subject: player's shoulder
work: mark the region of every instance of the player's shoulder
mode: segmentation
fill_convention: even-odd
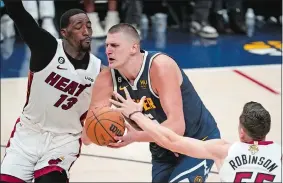
[[[112,79],[112,75],[111,70],[109,67],[105,67],[100,71],[99,76],[99,78],[103,80],[107,80]]]
[[[239,141],[235,141],[237,142],[232,142],[229,147],[228,152],[228,156],[230,154],[234,154],[236,152],[241,151],[244,146],[246,146],[246,144]]]
[[[161,52],[157,52],[153,59],[152,60],[151,67],[158,70],[164,71],[168,69],[178,68],[178,66],[174,59],[170,56],[166,54]]]
[[[55,38],[54,40],[56,41],[57,45],[57,51],[64,50],[63,44],[63,40],[60,38]]]
[[[282,146],[279,144],[273,141],[272,142],[270,145],[270,147],[271,147],[279,151],[282,149]]]
[[[250,148],[253,144],[241,142],[239,141],[235,142],[233,142],[230,147],[229,152],[235,152],[242,151],[244,149],[248,149],[246,150],[250,149]],[[258,145],[264,147],[265,147],[271,150],[272,149],[281,149],[281,145],[278,144],[272,141],[270,141],[270,142]]]
[[[101,65],[101,59],[100,59],[93,54],[91,53],[89,53],[90,57],[90,61],[93,62],[97,63],[97,64]]]
[[[154,57],[152,60],[155,62],[162,63],[160,64],[165,63],[172,63],[176,61],[169,55],[165,53],[161,52],[149,52],[148,56],[149,55],[153,55]]]
[[[93,71],[95,71],[95,73],[97,76],[100,72],[101,68],[101,60],[97,57],[91,53],[89,53],[89,64]]]
[[[272,141],[271,145],[275,145],[273,146],[280,148],[283,147],[279,144],[273,141]]]
[[[231,143],[230,149],[238,149],[240,147],[245,147],[249,144],[238,141],[234,141],[236,142]]]
[[[113,82],[112,76],[111,72],[111,69],[107,67],[103,69],[102,69],[98,75],[97,79],[96,80],[96,86],[100,87],[111,86],[112,88]]]
[[[63,40],[59,38],[55,38],[56,42],[61,45],[62,45],[63,41]]]
[[[147,50],[142,50],[146,56],[146,57],[155,62],[157,61],[161,62],[159,61],[167,61],[165,60],[169,61],[167,60],[173,61],[175,62],[173,58],[168,54],[164,52],[157,51]]]

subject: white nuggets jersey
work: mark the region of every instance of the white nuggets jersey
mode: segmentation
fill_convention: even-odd
[[[20,118],[23,123],[36,130],[47,131],[60,134],[64,133],[79,134],[82,130],[82,126],[81,122],[85,117],[91,100],[92,86],[96,78],[100,71],[101,65],[101,60],[91,54],[89,64],[86,70],[80,69],[75,70],[72,64],[68,59],[63,49],[62,40],[57,40],[58,43],[57,50],[53,58],[47,67],[40,71],[35,73],[30,72],[29,75],[27,96],[27,100]]]
[[[281,173],[282,161],[281,146],[273,142],[269,141],[262,141],[252,144],[245,143],[239,142],[235,143],[231,146],[229,150],[228,155],[224,161],[222,166],[219,172],[220,178],[222,182],[255,182],[259,183],[266,182],[281,182],[282,180]]]

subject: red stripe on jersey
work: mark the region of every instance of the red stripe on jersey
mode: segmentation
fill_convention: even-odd
[[[13,138],[16,131],[16,127],[17,123],[21,122],[20,121],[20,118],[18,118],[11,133],[10,137],[6,146],[6,148],[10,147],[10,139]]]
[[[47,166],[41,169],[37,170],[34,171],[34,178],[36,179],[49,173],[56,171],[58,171],[62,173],[64,170],[62,167],[56,166]]]
[[[0,180],[5,182],[14,183],[23,183],[26,182],[18,178],[11,175],[1,174],[0,176]]]
[[[17,123],[21,122],[20,121],[20,118],[18,118],[11,133],[10,137],[7,143],[6,148],[9,148],[10,146],[10,140],[13,138],[16,131],[16,127]],[[3,160],[4,159],[6,155],[6,151],[4,156]]]
[[[30,71],[29,70],[28,77],[28,82],[27,91],[26,102],[24,106],[24,109],[28,104],[30,96],[30,92],[33,79],[34,73]]]
[[[253,144],[258,143],[258,145],[266,145],[273,144],[273,141],[250,141],[252,142],[248,142],[248,144]]]
[[[80,137],[79,142],[79,152],[76,156],[78,160],[79,156],[80,158],[82,145],[82,140]],[[76,160],[72,162],[68,170],[70,171],[71,168]]]

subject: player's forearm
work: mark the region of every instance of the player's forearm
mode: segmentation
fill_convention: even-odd
[[[36,58],[37,62],[43,62],[44,67],[48,65],[56,50],[57,44],[57,42],[55,38],[46,31],[45,31],[39,27],[37,23],[34,19],[25,9],[21,0],[3,0],[8,14],[14,22],[18,30],[21,37],[29,47],[34,54],[35,50],[36,52],[40,52],[41,58]],[[42,69],[41,67],[39,70]],[[37,69],[34,70],[37,71]]]
[[[137,141],[145,142],[149,142],[146,140],[153,140],[159,145],[174,152],[176,152],[199,158],[207,157],[211,157],[208,152],[204,147],[204,142],[202,141],[186,137],[182,137],[169,128],[166,127],[154,122],[145,116],[141,113],[137,113],[132,116],[132,119],[145,131],[139,132],[137,139]],[[187,147],[193,147],[188,149]]]
[[[84,126],[83,128],[82,135],[81,139],[84,145],[90,145],[92,143],[89,138],[88,139]]]
[[[8,13],[11,18],[18,15],[17,14],[18,12],[16,11],[21,11],[18,13],[20,13],[25,10],[22,3],[22,0],[3,0],[3,1],[5,5],[5,7]],[[17,16],[20,17],[20,15]]]
[[[137,113],[133,115],[132,118],[144,131],[142,131],[138,132],[137,138],[136,140],[140,142],[155,142],[162,146],[170,146],[170,144],[176,140],[177,140],[177,134],[176,134],[168,128],[154,122],[145,116],[141,113]]]
[[[3,0],[8,14],[14,22],[21,33],[24,32],[28,32],[28,30],[32,30],[34,27],[34,26],[38,27],[38,26],[36,22],[33,18],[25,9],[23,5],[22,0]]]
[[[132,115],[131,119],[137,123],[144,131],[139,131],[137,134],[135,141],[140,142],[154,142],[154,140],[150,134],[149,135],[150,131],[148,133],[148,128],[150,128],[154,122],[145,116],[141,113],[134,113],[136,114]]]
[[[149,135],[147,131],[140,131],[136,134],[138,134],[136,137],[135,141],[138,142],[155,142],[155,140]]]

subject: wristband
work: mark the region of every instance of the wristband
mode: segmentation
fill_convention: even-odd
[[[131,119],[131,116],[136,113],[140,112],[142,111],[135,111],[130,114],[129,115],[129,119]]]

